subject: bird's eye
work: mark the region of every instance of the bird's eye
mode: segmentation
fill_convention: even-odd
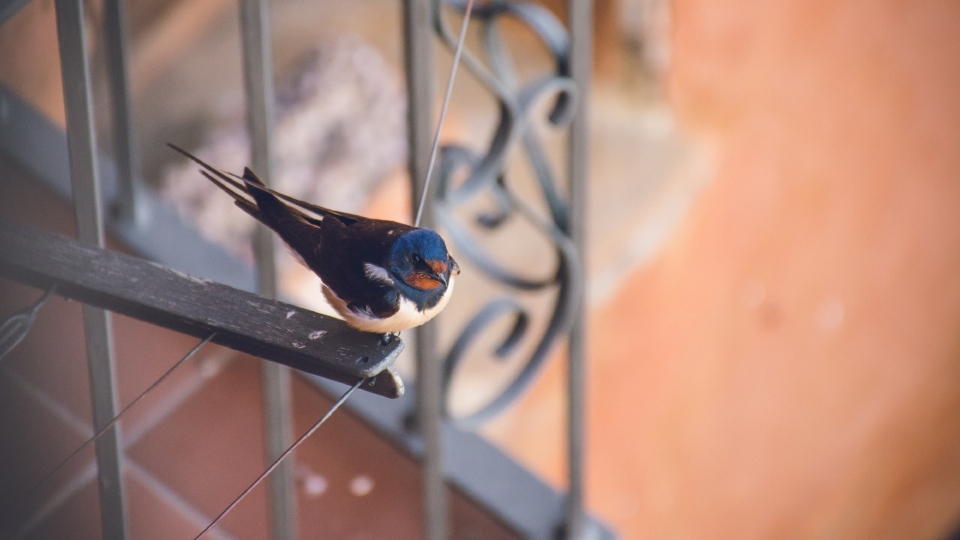
[[[411,259],[413,262],[418,264],[422,262],[422,259],[420,255],[416,253],[415,253],[411,255]]]

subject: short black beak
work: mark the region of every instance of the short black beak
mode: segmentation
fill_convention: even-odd
[[[436,273],[432,273],[433,277],[439,281],[445,286],[448,284],[447,279],[443,274]]]

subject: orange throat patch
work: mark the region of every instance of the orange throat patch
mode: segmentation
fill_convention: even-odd
[[[404,281],[411,286],[421,290],[432,290],[438,288],[442,283],[433,277],[422,273],[414,273],[404,278]]]

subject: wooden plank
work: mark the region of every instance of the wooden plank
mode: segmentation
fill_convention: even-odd
[[[404,345],[398,338],[383,346],[380,335],[360,332],[350,328],[342,321],[281,302],[268,299],[218,283],[190,276],[155,263],[116,252],[100,249],[60,235],[0,220],[0,275],[43,289],[57,284],[57,294],[200,338],[216,332],[215,343],[316,375],[352,385],[360,378],[376,378],[362,386],[364,390],[391,398],[402,396],[403,385],[393,365]]]

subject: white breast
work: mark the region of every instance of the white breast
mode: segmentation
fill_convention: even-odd
[[[442,311],[448,302],[452,294],[455,278],[451,276],[446,290],[438,303],[433,307],[422,311],[418,311],[415,303],[406,298],[401,296],[399,308],[395,314],[385,319],[376,318],[372,313],[365,314],[355,312],[347,307],[347,303],[339,298],[327,285],[322,285],[322,291],[326,299],[336,311],[353,327],[363,331],[377,333],[393,333],[420,326],[433,318]]]

